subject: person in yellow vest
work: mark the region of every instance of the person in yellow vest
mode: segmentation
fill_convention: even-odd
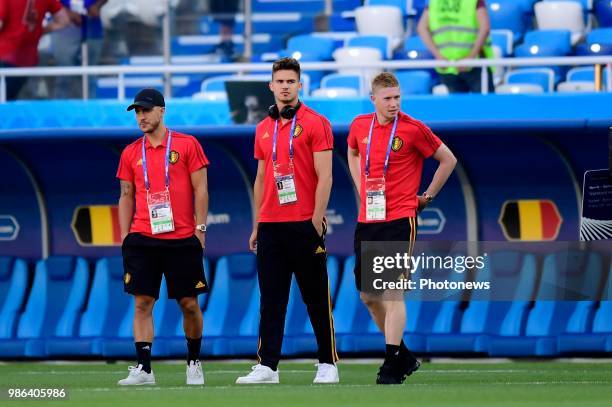
[[[426,46],[436,59],[455,61],[463,59],[488,58],[493,58],[493,52],[489,40],[490,22],[485,0],[430,0],[429,5],[424,11],[418,24],[417,31]],[[440,75],[442,83],[447,86],[450,93],[481,93],[481,68],[436,68]],[[490,69],[487,68],[487,78],[489,91],[494,91]]]

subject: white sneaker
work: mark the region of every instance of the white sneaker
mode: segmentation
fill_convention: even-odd
[[[260,364],[256,364],[258,365],[253,366],[251,371],[248,375],[237,378],[236,384],[279,384],[279,377],[278,370],[274,371],[270,368]]]
[[[335,364],[320,363],[315,365],[319,368],[318,369],[316,375],[313,381],[314,384],[328,384],[339,383],[339,377],[338,370]]]
[[[199,360],[197,361],[191,361],[186,370],[186,385],[204,385],[204,376],[201,364]]]
[[[122,386],[137,385],[155,385],[155,379],[152,369],[150,374],[141,369],[144,367],[140,363],[137,367],[131,366],[128,368],[129,372],[128,377],[124,379],[119,380],[117,384]]]

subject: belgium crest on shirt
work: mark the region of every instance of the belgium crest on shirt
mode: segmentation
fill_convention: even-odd
[[[298,137],[302,134],[303,130],[302,126],[300,124],[296,124],[293,135],[293,138],[297,138]]]
[[[174,164],[178,162],[180,157],[179,153],[177,151],[173,150],[170,153],[169,160],[171,164]]]
[[[398,152],[402,147],[403,145],[403,141],[400,137],[396,136],[395,136],[392,143],[392,149],[394,152]]]

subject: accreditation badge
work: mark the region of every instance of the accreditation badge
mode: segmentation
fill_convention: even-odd
[[[155,193],[147,193],[147,200],[151,229],[153,235],[170,232],[174,231],[173,215],[170,200],[169,190],[167,188],[163,191]]]
[[[369,221],[385,220],[386,216],[386,206],[385,183],[385,177],[380,178],[366,178],[366,220]]]
[[[293,162],[281,164],[279,163],[273,163],[274,171],[274,175],[278,197],[280,205],[291,204],[297,202],[297,197],[294,172]]]

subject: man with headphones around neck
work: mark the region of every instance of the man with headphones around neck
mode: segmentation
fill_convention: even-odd
[[[285,317],[292,277],[294,273],[314,330],[318,345],[318,370],[313,383],[338,383],[337,356],[326,261],[327,257],[324,240],[326,229],[325,214],[332,186],[332,171],[333,137],[329,121],[299,101],[298,94],[301,88],[299,62],[292,58],[283,58],[273,63],[270,87],[276,102],[268,110],[269,116],[260,122],[256,128],[254,156],[259,162],[254,187],[254,227],[249,242],[250,249],[257,253],[257,264],[260,293],[260,311],[259,340],[257,354],[258,362],[249,374],[236,380],[237,384],[279,383],[278,365],[282,346]]]

